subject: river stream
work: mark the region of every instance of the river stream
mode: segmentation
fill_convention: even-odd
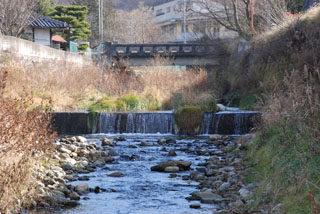
[[[31,214],[45,214],[49,213],[60,214],[95,214],[100,213],[115,214],[201,214],[214,213],[215,206],[211,204],[201,204],[201,209],[193,209],[189,208],[190,204],[199,203],[198,201],[189,201],[185,198],[189,196],[189,194],[197,190],[198,183],[194,181],[181,179],[183,175],[189,175],[191,171],[181,172],[175,174],[156,172],[151,172],[150,167],[168,160],[183,160],[192,162],[191,169],[201,168],[201,165],[208,156],[202,156],[196,155],[201,151],[208,150],[212,151],[216,149],[214,145],[206,145],[207,137],[180,137],[172,135],[168,136],[162,135],[122,135],[126,141],[117,141],[116,146],[112,148],[106,148],[106,152],[112,149],[115,154],[116,162],[97,169],[96,171],[88,174],[80,174],[77,176],[90,176],[90,181],[80,181],[70,182],[74,185],[84,182],[88,183],[90,187],[100,186],[108,191],[98,194],[92,193],[82,196],[80,202],[82,204],[74,208],[64,209],[40,210],[29,212]],[[100,139],[107,137],[111,139],[116,138],[118,135],[92,135],[87,137],[89,141],[94,142],[100,145]],[[162,145],[158,142],[159,138],[169,137],[175,140],[168,144]],[[123,173],[124,177],[110,177],[107,175],[118,170]],[[172,149],[176,150],[177,156],[168,156],[168,152]],[[85,196],[87,200],[83,200]]]

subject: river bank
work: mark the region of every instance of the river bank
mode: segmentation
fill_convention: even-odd
[[[170,136],[166,137],[144,136],[114,136],[106,138],[101,136],[79,137],[62,138],[55,143],[55,150],[52,155],[51,163],[42,167],[38,182],[40,199],[35,204],[35,209],[27,213],[100,213],[104,210],[108,210],[108,213],[207,213],[245,213],[250,203],[250,197],[255,184],[245,185],[244,179],[248,172],[243,162],[243,156],[239,152],[252,139],[252,135],[247,135],[245,143],[240,144],[231,137],[215,135],[209,137],[186,137]],[[166,166],[161,170],[152,170],[159,165]],[[184,162],[188,167],[180,167],[179,162]]]

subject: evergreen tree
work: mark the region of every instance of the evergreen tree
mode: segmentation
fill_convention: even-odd
[[[78,39],[82,40],[86,40],[91,33],[90,26],[90,25],[86,20],[86,16],[88,12],[88,7],[86,6],[70,5],[71,6],[56,5],[50,13],[49,11],[49,16],[55,19],[66,22],[72,26],[70,30],[70,39],[73,40]],[[68,36],[66,35],[62,35],[66,38]]]
[[[98,46],[99,42],[99,0],[73,0],[72,4],[75,5],[87,6],[88,8],[88,14],[86,19],[90,24],[90,29],[92,32],[88,40],[89,40],[92,47]],[[113,32],[117,25],[115,17],[116,11],[114,6],[113,5],[113,0],[102,0],[103,2],[103,20],[104,36],[104,40],[106,40],[111,41],[113,36]]]

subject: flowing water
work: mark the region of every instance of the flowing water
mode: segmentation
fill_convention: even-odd
[[[102,168],[97,169],[97,171],[87,174],[91,179],[88,181],[80,181],[72,182],[73,185],[83,182],[87,182],[91,188],[97,186],[109,190],[100,194],[88,193],[89,200],[81,200],[81,205],[71,209],[51,210],[42,210],[31,213],[42,214],[52,213],[57,214],[150,214],[210,214],[214,212],[216,206],[207,204],[201,204],[201,209],[193,209],[189,208],[190,204],[199,202],[190,202],[185,199],[192,191],[198,191],[196,187],[198,183],[190,180],[186,181],[181,178],[182,175],[189,175],[190,171],[177,173],[178,177],[170,178],[170,174],[158,172],[151,172],[150,167],[164,161],[171,160],[184,160],[192,162],[192,169],[199,168],[198,164],[203,162],[209,156],[198,156],[196,151],[205,150],[215,150],[215,146],[206,144],[207,137],[185,138],[170,135],[171,138],[176,138],[177,141],[165,146],[166,152],[157,140],[164,135],[126,135],[126,141],[119,141],[114,149],[119,155],[115,157],[117,163],[105,165],[111,169],[109,171]],[[120,171],[124,173],[124,177],[116,178],[106,176],[115,171]],[[174,157],[168,157],[168,151],[173,148],[178,155]],[[107,136],[96,136],[90,136],[90,141],[96,141],[99,145],[99,138]],[[149,146],[140,146],[141,142],[146,142]],[[108,135],[111,139],[117,135]],[[135,160],[131,160],[133,156]]]
[[[154,134],[158,133],[163,134],[177,134],[178,129],[175,125],[174,118],[174,113],[171,111],[164,111],[160,112],[132,112],[110,113],[100,113],[99,120],[96,133],[106,133],[110,134],[127,133]],[[224,111],[226,112],[210,113],[205,113],[203,119],[203,123],[199,134],[216,134],[239,135],[248,133],[253,126],[253,118],[261,113],[253,111]]]

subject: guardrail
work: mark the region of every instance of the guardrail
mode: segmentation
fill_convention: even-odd
[[[107,43],[107,55],[113,57],[121,56],[124,57],[142,57],[158,55],[179,56],[208,56],[218,54],[214,45],[194,44],[117,44]]]

